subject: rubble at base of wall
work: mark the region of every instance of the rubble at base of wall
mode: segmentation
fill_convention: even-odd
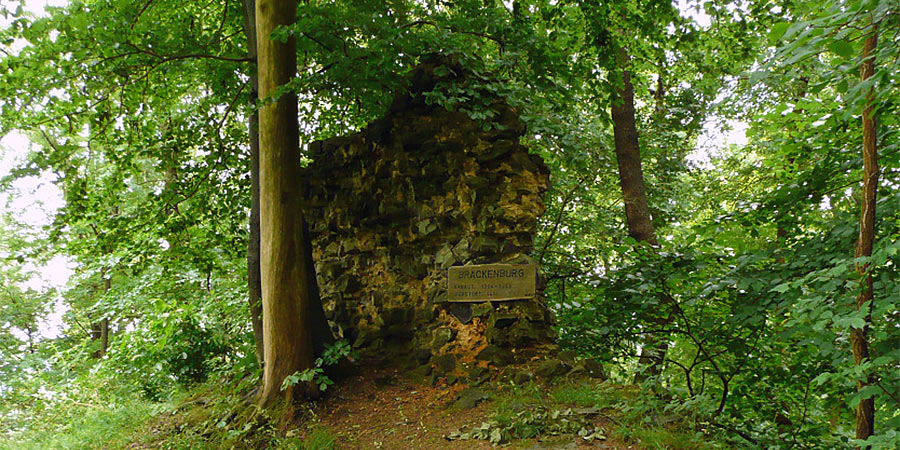
[[[552,342],[551,316],[539,291],[536,299],[503,302],[455,303],[447,302],[447,273],[450,266],[493,263],[533,263],[530,257],[538,219],[545,209],[542,198],[549,184],[549,172],[542,160],[518,143],[524,128],[513,110],[498,100],[490,107],[497,113],[489,128],[461,113],[426,104],[418,92],[398,96],[387,117],[377,120],[359,133],[310,144],[311,163],[301,174],[302,193],[307,200],[304,212],[310,225],[319,284],[325,310],[337,333],[358,349],[407,357],[420,363],[425,371],[441,376],[463,376],[478,368],[497,367],[526,358],[532,350]],[[432,66],[424,65],[413,76],[413,88],[430,89],[437,81]]]

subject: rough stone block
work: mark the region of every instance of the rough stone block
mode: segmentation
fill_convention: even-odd
[[[433,364],[435,373],[439,375],[445,375],[452,372],[456,369],[457,361],[457,356],[453,354],[446,354],[444,355],[438,355],[432,357],[432,364]]]
[[[550,359],[541,363],[535,371],[535,375],[541,378],[550,379],[564,375],[571,370],[571,366],[557,359]]]
[[[503,367],[510,364],[514,361],[514,355],[509,351],[494,345],[488,345],[476,355],[476,359],[484,361],[487,361],[496,367]]]

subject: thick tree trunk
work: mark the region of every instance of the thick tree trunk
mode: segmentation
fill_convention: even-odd
[[[867,95],[862,117],[864,174],[861,207],[859,236],[855,251],[856,258],[871,256],[873,252],[876,221],[876,199],[879,175],[874,99],[874,93],[871,89]],[[851,329],[851,340],[853,355],[857,366],[870,359],[867,338],[867,329],[871,321],[872,305],[874,301],[872,276],[868,273],[868,264],[857,264],[857,272],[864,279],[862,289],[856,300],[856,309],[867,308],[866,325],[862,328]],[[860,401],[856,410],[856,439],[865,439],[874,434],[874,398],[870,397]],[[875,61],[874,52],[877,42],[878,24],[872,24],[870,36],[865,41],[863,52],[863,62],[861,68],[861,80],[864,81],[874,75]],[[858,392],[875,381],[870,373],[865,380],[858,380]]]
[[[283,43],[269,38],[277,26],[292,24],[296,18],[296,2],[288,0],[259,0],[256,5],[259,95],[267,101],[261,106],[259,131],[260,151],[261,275],[265,366],[259,404],[265,405],[282,396],[290,400],[297,396],[314,395],[318,392],[312,384],[299,384],[281,391],[282,382],[288,375],[313,367],[314,353],[312,315],[314,296],[310,287],[310,267],[304,254],[308,247],[303,226],[300,193],[298,187],[300,163],[297,99],[292,93],[284,93],[273,101],[269,101],[279,87],[289,82],[296,72],[296,40],[292,37]]]
[[[264,366],[264,349],[261,294],[260,253],[260,205],[259,182],[259,115],[256,109],[259,96],[258,80],[256,67],[252,67],[249,83],[251,88],[250,93],[251,110],[248,122],[248,131],[251,162],[251,204],[247,260],[248,282],[248,299],[257,359],[261,367]],[[255,65],[257,58],[256,19],[255,12],[255,0],[243,0],[244,14],[244,33],[247,40],[248,55]]]
[[[615,149],[621,187],[625,206],[626,220],[629,236],[640,242],[647,242],[656,247],[658,243],[651,217],[648,199],[642,171],[638,134],[636,126],[633,88],[631,78],[629,57],[625,48],[618,48],[617,53],[617,64],[621,69],[621,80],[617,80],[611,90],[611,110],[613,122]],[[654,334],[645,336],[638,364],[645,370],[635,376],[635,382],[639,382],[649,376],[660,375],[667,348],[666,340],[659,338]],[[663,299],[665,304],[671,303],[670,299]],[[665,320],[660,323],[665,324],[669,320]]]

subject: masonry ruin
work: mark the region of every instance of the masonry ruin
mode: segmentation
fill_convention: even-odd
[[[494,116],[488,126],[462,113],[427,104],[422,93],[431,91],[441,82],[466,83],[462,68],[443,61],[431,61],[414,70],[409,91],[396,96],[388,114],[355,134],[312,143],[308,149],[313,161],[303,172],[302,181],[317,273],[325,311],[339,334],[360,349],[394,355],[407,355],[440,377],[519,361],[551,341],[551,318],[540,291],[535,299],[505,302],[447,303],[447,273],[450,266],[491,263],[529,263],[538,217],[544,212],[543,196],[549,184],[549,170],[540,157],[530,154],[518,141],[526,129],[513,109],[498,99],[488,105]]]

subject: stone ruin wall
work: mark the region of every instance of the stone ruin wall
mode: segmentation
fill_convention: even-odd
[[[425,104],[416,93],[397,96],[387,117],[376,121],[359,133],[310,144],[313,163],[303,171],[302,184],[308,202],[304,212],[309,223],[320,290],[328,318],[353,346],[395,356],[408,355],[437,375],[459,374],[465,368],[499,366],[522,358],[551,340],[551,318],[540,293],[535,300],[504,302],[447,303],[447,269],[454,265],[529,262],[538,218],[544,212],[543,196],[549,184],[549,170],[539,156],[532,155],[518,142],[525,129],[512,108],[495,101],[495,127],[488,131],[464,114]],[[427,67],[413,75],[413,92],[429,91],[437,80]]]

